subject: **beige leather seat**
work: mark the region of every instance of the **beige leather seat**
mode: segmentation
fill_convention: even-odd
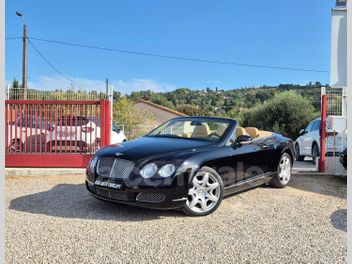
[[[193,137],[197,138],[202,137],[206,137],[210,134],[210,130],[208,125],[207,124],[203,124],[205,125],[198,126],[197,125],[194,129],[191,137],[193,138]]]
[[[259,130],[257,128],[253,127],[246,127],[245,129],[249,136],[253,139],[257,138],[258,136],[259,138]]]
[[[227,128],[228,127],[222,126],[218,128],[215,133],[220,137],[223,135]]]
[[[240,136],[244,135],[248,135],[248,134],[244,128],[239,126],[236,128],[236,138],[238,138]]]
[[[266,131],[261,130],[260,132],[259,130],[259,136],[257,137],[262,138],[271,136],[274,134],[272,132]]]

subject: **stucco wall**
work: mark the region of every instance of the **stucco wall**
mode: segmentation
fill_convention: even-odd
[[[147,114],[147,120],[150,119],[149,121],[152,122],[151,120],[153,120],[153,124],[156,125],[162,124],[163,123],[171,119],[180,116],[173,113],[165,111],[165,110],[157,108],[157,107],[147,104],[143,102],[138,102],[134,105],[137,111],[145,111],[143,112]],[[147,123],[145,122],[144,122],[145,124]],[[149,115],[149,119],[148,117]]]

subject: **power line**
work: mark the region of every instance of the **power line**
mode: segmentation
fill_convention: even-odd
[[[77,83],[70,78],[65,75],[60,71],[51,63],[50,63],[48,59],[46,59],[44,55],[40,52],[32,42],[29,37],[28,40],[28,41],[33,48],[36,52],[50,67],[56,72],[64,78],[69,81],[73,83]]]
[[[63,45],[69,46],[73,46],[83,48],[102,50],[113,52],[123,53],[137,55],[162,58],[166,59],[170,59],[188,61],[198,62],[203,63],[218,64],[227,65],[248,67],[269,69],[280,70],[301,71],[306,72],[327,73],[330,72],[326,70],[322,70],[299,68],[289,67],[273,66],[257,64],[252,64],[233,62],[227,61],[213,60],[194,58],[173,56],[169,55],[165,55],[150,53],[141,52],[128,50],[124,50],[112,48],[102,47],[84,44],[68,42],[32,37],[28,37],[34,40]]]
[[[5,37],[6,40],[21,39],[24,37]]]
[[[92,88],[96,88],[96,85],[92,86],[88,86],[81,83],[79,83],[76,81],[75,81],[64,74],[47,59],[39,50],[28,37],[28,41],[29,43],[40,57],[56,72],[61,76],[72,83],[78,85],[79,87]]]

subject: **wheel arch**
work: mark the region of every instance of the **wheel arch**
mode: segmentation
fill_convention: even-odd
[[[315,139],[312,143],[311,148],[311,155],[313,153],[313,149],[314,145],[316,145],[318,149],[318,153],[320,153],[320,147],[317,141]]]
[[[281,154],[282,156],[285,152],[286,153],[290,156],[292,165],[293,165],[293,163],[295,159],[293,151],[288,147],[284,147],[286,148],[283,148],[283,150]]]
[[[188,178],[188,182],[189,184],[191,180],[201,168],[206,167],[208,167],[216,171],[220,176],[224,181],[224,179],[222,173],[219,172],[219,167],[221,166],[214,161],[212,160],[203,160],[201,161],[195,162],[192,164],[192,168],[189,168],[186,170],[185,171]]]
[[[319,145],[317,141],[315,139],[312,143],[312,147],[311,145],[312,149],[314,145],[317,145],[319,150]]]

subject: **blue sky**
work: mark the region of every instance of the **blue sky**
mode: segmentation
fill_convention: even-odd
[[[141,0],[118,1],[114,0],[96,1],[68,0],[54,1],[42,1],[6,0],[6,37],[22,36],[22,21],[15,15],[15,11],[21,11],[28,26],[29,36],[106,47],[167,55],[253,64],[325,70],[329,70],[330,31],[331,11],[335,1],[311,0],[307,1],[287,0],[218,1],[202,0],[185,1]],[[272,85],[283,83],[305,83],[318,80],[324,83],[329,83],[329,73],[321,73],[263,69],[172,60],[56,45],[33,40],[33,42],[43,55],[64,74],[75,81],[75,86],[103,88],[105,78],[109,78],[116,90],[126,93],[136,90],[151,89],[157,91],[166,91],[181,87],[196,89],[215,87],[229,89],[247,86]],[[53,71],[29,46],[28,66],[29,86],[37,88],[49,89],[70,86],[70,82]],[[6,41],[6,78],[9,82],[14,78],[21,79],[22,43],[20,39]]]

